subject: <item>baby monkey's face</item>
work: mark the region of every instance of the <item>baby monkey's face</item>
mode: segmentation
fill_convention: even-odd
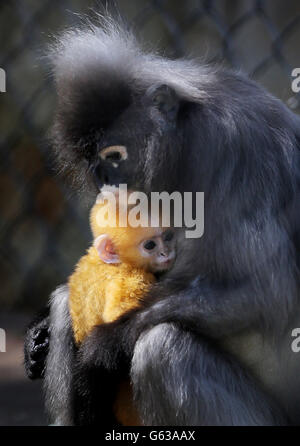
[[[153,273],[157,272],[161,272],[169,270],[173,265],[175,260],[176,250],[175,235],[173,230],[168,229],[159,234],[154,236],[150,238],[145,239],[139,244],[138,248],[141,255],[144,258],[147,265],[147,269]]]

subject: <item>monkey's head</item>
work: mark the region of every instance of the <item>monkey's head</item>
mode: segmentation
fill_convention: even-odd
[[[149,190],[155,188],[155,177],[160,186],[167,180],[160,173],[160,164],[169,156],[169,172],[173,174],[174,159],[176,155],[176,143],[172,143],[172,135],[175,130],[175,125],[179,102],[174,91],[166,85],[157,85],[146,90],[141,96],[131,97],[128,107],[121,111],[117,119],[111,123],[103,133],[98,143],[98,149],[96,157],[92,162],[92,168],[93,174],[99,188],[105,184],[118,185],[122,183],[127,184],[130,189]]]
[[[91,211],[90,218],[90,222],[94,238],[94,246],[97,250],[102,261],[113,264],[124,263],[128,264],[134,267],[138,267],[153,273],[161,272],[169,270],[173,265],[175,260],[176,248],[175,233],[171,228],[153,227],[132,227],[128,218],[128,213],[126,208],[125,223],[124,227],[120,225],[119,212],[121,206],[117,194],[115,194],[117,200],[113,204],[106,200],[98,199]]]
[[[52,53],[53,64],[58,96],[58,106],[52,136],[58,160],[62,169],[83,184],[95,182],[98,190],[105,184],[114,185],[125,183],[130,188],[147,192],[151,191],[174,190],[178,175],[180,136],[176,128],[182,101],[173,87],[165,81],[170,68],[154,73],[153,66],[156,62],[152,55],[143,56],[132,36],[125,31],[120,29],[117,23],[106,26],[65,33]],[[165,174],[166,165],[169,173],[167,178]]]

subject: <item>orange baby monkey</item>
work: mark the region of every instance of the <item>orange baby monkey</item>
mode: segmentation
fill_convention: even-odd
[[[69,279],[69,302],[74,334],[76,343],[80,343],[95,325],[113,321],[125,312],[137,306],[155,279],[154,273],[162,272],[170,269],[175,259],[175,247],[174,234],[171,229],[167,229],[148,227],[130,227],[127,219],[128,227],[119,227],[117,218],[115,227],[108,225],[112,222],[104,217],[114,215],[108,204],[104,203],[102,196],[91,209],[90,222],[93,234],[95,238],[93,244],[89,249],[86,255],[81,258],[76,267],[75,271]],[[119,208],[118,194],[116,198],[117,212]]]
[[[129,225],[128,214],[126,216],[127,227],[121,227],[119,223],[118,212],[120,208],[119,195],[115,192],[116,205],[115,213],[109,202],[105,204],[105,192],[98,198],[90,213],[90,222],[94,238],[93,245],[88,249],[87,254],[80,259],[73,274],[69,277],[69,303],[74,335],[76,343],[80,344],[91,331],[94,326],[115,320],[125,312],[138,306],[143,297],[156,279],[154,274],[169,270],[173,265],[175,258],[175,238],[172,229],[148,227],[133,227]],[[115,406],[116,417],[122,424],[129,425],[137,424],[135,411],[132,402],[130,387],[127,382],[120,389]],[[111,225],[110,215],[115,217],[116,226]]]

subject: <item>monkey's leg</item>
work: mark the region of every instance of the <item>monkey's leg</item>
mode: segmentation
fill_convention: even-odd
[[[207,341],[170,323],[166,323],[155,326],[141,335],[136,344],[132,363],[131,374],[136,401],[144,425],[271,425],[286,424],[286,420],[279,410],[269,398],[235,360],[220,351]]]
[[[74,424],[77,426],[104,426],[108,428],[120,425],[115,416],[113,406],[120,379],[110,372],[102,368],[85,367],[77,361],[73,375],[73,392],[72,405]]]

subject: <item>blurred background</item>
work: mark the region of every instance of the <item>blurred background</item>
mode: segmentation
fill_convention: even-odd
[[[36,310],[45,304],[51,291],[66,280],[78,258],[83,254],[91,238],[87,220],[88,211],[82,198],[75,195],[64,181],[57,177],[51,159],[47,137],[55,107],[55,94],[51,77],[42,56],[53,36],[68,26],[77,25],[81,14],[91,15],[104,4],[120,11],[141,39],[171,57],[180,57],[186,54],[203,57],[246,72],[282,100],[296,112],[300,112],[300,96],[291,91],[292,69],[300,66],[300,0],[122,0],[118,1],[58,0],[0,0],[0,67],[6,71],[6,92],[0,93],[0,281],[0,327],[6,331],[6,352],[0,352],[0,425],[46,425],[42,402],[41,383],[32,383],[25,378],[22,365],[22,347],[24,328]]]

